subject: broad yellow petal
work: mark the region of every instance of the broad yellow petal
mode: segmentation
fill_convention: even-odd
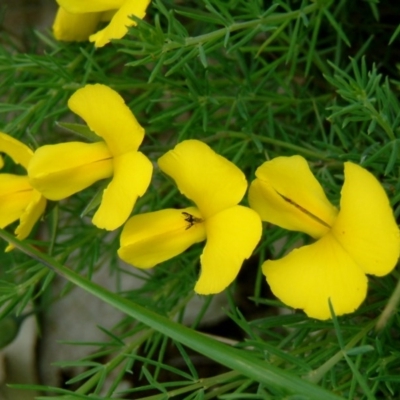
[[[138,197],[143,195],[149,186],[151,179],[153,167],[148,158],[141,153],[135,151],[118,156],[113,159],[114,171],[113,179],[103,193],[102,201],[100,206],[93,218],[93,224],[102,229],[113,230],[118,228],[127,220],[131,213]]]
[[[18,220],[28,206],[29,202],[31,201],[33,190],[29,183],[27,176],[21,176],[9,174],[0,174],[0,228],[4,228],[13,222]]]
[[[105,22],[109,22],[113,17],[117,11],[116,8],[115,10],[111,10],[102,12],[101,15],[101,21]]]
[[[235,206],[225,210],[205,220],[206,227],[207,241],[201,259],[201,273],[194,289],[198,294],[209,294],[218,293],[224,290],[237,276],[244,260],[250,257],[260,239],[262,230],[261,221],[257,213],[249,208],[241,206]]]
[[[138,268],[151,268],[157,264],[172,258],[181,253],[195,243],[203,241],[206,237],[204,223],[200,222],[191,223],[187,221],[190,217],[201,219],[201,215],[195,207],[181,209],[167,209],[159,211],[136,215],[129,219],[123,228],[121,235],[120,242],[121,246],[118,252],[119,257],[126,262]]]
[[[204,143],[197,140],[187,140],[180,143],[172,150],[163,155],[158,161],[161,170],[173,178],[181,193],[193,201],[206,219],[220,211],[238,204],[244,196],[247,186],[247,182],[244,175],[241,170],[228,160],[214,152],[209,146]]]
[[[2,173],[0,176],[0,196],[6,196],[13,193],[28,191],[31,191],[32,189],[27,176],[21,176],[12,174]],[[1,208],[0,211],[1,213]]]
[[[88,85],[76,91],[69,99],[68,104],[69,108],[84,120],[92,131],[103,138],[107,145],[111,153],[115,157],[124,153],[137,150],[143,140],[144,134],[144,130],[140,125],[120,95],[109,87],[101,84]]]
[[[7,134],[0,132],[0,151],[6,154],[13,159],[14,162],[21,165],[26,169],[33,154],[33,151],[27,146],[21,142]]]
[[[305,159],[299,155],[290,157],[278,157],[261,165],[256,172],[257,179],[250,184],[249,195],[249,202],[251,207],[259,213],[262,219],[286,229],[304,232],[315,238],[319,238],[329,231],[337,215],[337,210],[327,199],[321,186],[312,173]]]
[[[365,273],[381,276],[388,274],[395,266],[400,254],[400,234],[387,196],[382,186],[374,176],[363,168],[348,161],[345,165],[345,179],[341,194],[341,205],[339,214],[333,228],[332,233],[342,246],[361,267]]]
[[[294,308],[303,309],[309,317],[325,320],[331,317],[328,300],[330,299],[336,315],[351,313],[357,309],[365,298],[367,290],[367,279],[362,269],[342,247],[333,236],[329,233],[313,244],[294,250],[284,258],[274,261],[266,261],[262,268],[273,293],[284,303]]]
[[[91,13],[79,14],[71,13],[60,7],[57,12],[53,25],[53,31],[55,39],[62,41],[84,41],[88,40],[90,35],[94,32],[101,19],[101,13]]]
[[[110,152],[104,142],[89,143],[73,142],[43,146],[37,149],[28,167],[28,173],[31,185],[48,199],[53,200],[60,200],[80,191],[88,187],[98,180],[110,177],[113,173],[113,164]]]
[[[46,205],[46,200],[40,193],[33,189],[30,201],[26,208],[23,212],[20,217],[20,222],[15,231],[15,234],[18,239],[21,240],[25,239],[30,233],[33,227],[38,220],[44,212]],[[14,249],[13,245],[9,244],[5,250],[6,252],[10,251]]]
[[[4,228],[15,221],[18,220],[28,205],[31,199],[32,195],[32,189],[31,191],[11,193],[7,196],[0,197],[0,205],[1,209],[0,216],[0,228]]]
[[[43,214],[44,213],[47,201],[40,193],[33,189],[32,193],[31,200],[27,207],[24,211],[20,218],[20,223],[15,231],[16,237],[21,240],[27,237],[31,231],[34,225]]]
[[[102,47],[111,41],[111,39],[121,39],[128,31],[128,27],[134,26],[137,24],[130,17],[132,14],[141,19],[145,17],[147,8],[151,0],[125,0],[113,17],[110,22],[105,28],[90,36],[90,41],[95,43],[95,47]]]
[[[59,5],[71,13],[83,13],[98,12],[110,10],[120,8],[124,2],[124,0],[56,0]]]

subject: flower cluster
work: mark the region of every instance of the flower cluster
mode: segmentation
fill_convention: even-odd
[[[386,193],[376,178],[363,168],[350,162],[344,163],[344,179],[339,210],[329,202],[322,188],[301,156],[279,157],[266,162],[259,167],[249,189],[249,207],[240,205],[248,186],[245,176],[239,168],[199,140],[184,140],[158,159],[159,169],[174,181],[180,191],[189,201],[186,208],[158,210],[131,216],[137,198],[143,196],[150,185],[154,165],[138,149],[144,138],[144,130],[118,93],[105,85],[95,84],[78,89],[68,100],[68,107],[83,119],[99,140],[93,143],[72,142],[41,146],[34,152],[25,145],[4,133],[0,133],[0,151],[27,170],[27,175],[0,174],[0,229],[19,219],[20,223],[15,232],[19,239],[25,239],[46,208],[46,200],[61,200],[81,191],[99,180],[110,179],[93,219],[94,226],[112,231],[122,226],[118,255],[121,259],[138,268],[151,268],[182,253],[193,244],[206,241],[200,258],[201,272],[194,289],[198,294],[211,294],[221,292],[235,279],[245,259],[250,257],[261,238],[262,220],[289,230],[304,232],[316,239],[314,243],[294,250],[280,260],[267,260],[261,267],[274,294],[287,305],[304,310],[307,315],[319,319],[331,318],[330,303],[337,315],[351,313],[359,307],[367,293],[367,274],[382,276],[389,273],[396,265],[400,252],[400,235]],[[130,1],[119,2],[121,9]]]

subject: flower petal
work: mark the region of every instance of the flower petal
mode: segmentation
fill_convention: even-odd
[[[333,306],[336,315],[350,313],[357,309],[365,298],[367,290],[367,278],[360,267],[342,247],[330,233],[329,233],[311,245],[304,246],[291,252],[280,260],[272,261],[268,260],[263,264],[262,268],[273,293],[284,303],[294,308],[303,309],[309,317],[325,320],[331,318],[329,306],[329,298]]]
[[[9,195],[15,193],[27,191],[31,191],[32,189],[27,176],[23,176],[11,174],[3,173],[0,176],[0,197]]]
[[[249,208],[241,206],[234,206],[221,212],[206,220],[206,225],[207,241],[201,259],[201,273],[194,289],[198,294],[209,294],[218,293],[224,290],[237,276],[244,260],[249,258],[261,237],[262,227],[261,221],[257,213]]]
[[[55,39],[62,41],[84,41],[88,40],[90,35],[95,31],[101,19],[101,13],[91,13],[79,14],[71,13],[60,7],[57,12],[53,25],[53,31]]]
[[[194,202],[206,219],[220,211],[238,204],[244,196],[247,187],[247,183],[244,175],[241,170],[228,160],[214,152],[209,146],[204,143],[197,140],[187,140],[180,143],[172,150],[163,155],[158,161],[161,170],[173,178],[181,193]]]
[[[19,219],[31,200],[33,190],[29,183],[28,177],[9,174],[0,174],[0,228],[4,228],[13,222]]]
[[[105,11],[101,13],[101,21],[104,22],[109,22],[113,17],[117,11],[117,9],[112,9],[114,10]]]
[[[15,230],[16,237],[21,240],[27,237],[31,231],[34,225],[43,214],[44,213],[47,201],[40,193],[33,189],[33,191],[30,202],[27,207],[24,211],[20,218],[20,222],[19,226]]]
[[[98,180],[107,178],[113,175],[113,165],[110,152],[104,142],[89,143],[73,142],[59,144],[43,146],[37,149],[28,167],[28,173],[31,185],[40,192],[47,198],[53,200],[60,200],[80,191],[88,187]]]
[[[26,169],[33,154],[33,151],[27,146],[21,142],[6,134],[0,131],[0,152],[6,153],[10,157],[12,158],[14,162],[21,165]]]
[[[59,5],[71,13],[83,13],[98,12],[116,9],[122,6],[124,0],[83,0],[85,1],[79,0],[56,0]]]
[[[120,7],[111,20],[111,21],[105,28],[90,36],[89,40],[95,44],[95,47],[102,47],[111,41],[111,39],[121,39],[128,31],[128,27],[134,26],[136,25],[135,21],[130,18],[131,14],[141,19],[145,17],[147,8],[151,0],[125,0],[121,7]]]
[[[382,186],[374,176],[363,168],[350,162],[345,162],[345,179],[341,194],[341,206],[339,214],[332,230],[333,235],[360,266],[365,273],[381,276],[388,274],[395,266],[400,254],[400,234],[387,196]]]
[[[151,179],[153,167],[149,159],[140,152],[135,151],[118,156],[113,159],[114,171],[113,179],[103,193],[102,201],[92,220],[93,224],[102,229],[113,230],[118,228],[127,220],[131,213],[138,197],[143,195],[149,186]]]
[[[249,202],[251,207],[259,213],[262,219],[286,229],[304,232],[315,238],[323,236],[332,226],[337,214],[337,210],[326,197],[322,187],[311,172],[305,159],[299,155],[290,157],[278,157],[261,165],[256,172],[257,179],[252,182],[249,191]]]
[[[46,200],[40,193],[33,189],[30,201],[26,208],[23,212],[20,217],[20,222],[15,231],[15,234],[18,239],[21,240],[25,239],[30,233],[32,229],[35,224],[45,211],[46,205]],[[13,250],[14,246],[10,243],[5,250],[7,252]]]
[[[91,130],[95,133],[103,138],[113,156],[117,156],[126,152],[137,150],[144,138],[144,130],[138,122],[119,94],[107,86],[99,84],[89,85],[77,90],[70,98],[67,104],[71,110],[85,120]]]
[[[126,262],[139,268],[151,268],[157,264],[170,259],[183,252],[193,244],[203,241],[206,237],[204,223],[195,223],[192,225],[188,224],[186,213],[197,218],[201,218],[201,215],[197,209],[193,207],[182,209],[169,209],[136,215],[129,219],[122,230],[120,242],[121,246],[118,252],[119,257]]]

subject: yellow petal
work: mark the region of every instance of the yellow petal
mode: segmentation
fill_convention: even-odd
[[[198,222],[192,224],[188,222],[188,215],[201,219],[201,215],[197,209],[193,207],[183,209],[167,209],[159,211],[136,215],[129,219],[123,228],[121,235],[120,242],[121,246],[118,252],[119,257],[126,262],[138,268],[151,268],[157,264],[172,258],[181,253],[195,243],[202,242],[205,238],[205,230],[204,223]]]
[[[257,179],[252,182],[249,191],[249,202],[251,207],[258,212],[263,220],[274,224],[286,229],[304,232],[315,238],[319,238],[329,231],[337,215],[337,210],[326,197],[322,187],[311,172],[305,159],[299,155],[290,157],[278,157],[261,165],[256,172]]]
[[[27,237],[31,231],[34,225],[43,214],[47,203],[45,198],[41,194],[35,190],[33,190],[30,202],[27,207],[24,211],[20,218],[20,223],[15,232],[17,238],[21,240]]]
[[[340,211],[332,231],[333,235],[360,266],[365,273],[381,276],[388,274],[395,266],[400,254],[400,235],[388,198],[382,186],[374,176],[363,168],[348,161],[345,165],[345,179],[341,194],[341,204]]]
[[[209,294],[218,293],[225,289],[237,276],[244,260],[249,258],[260,239],[262,230],[261,221],[257,213],[249,208],[241,206],[234,206],[221,212],[206,220],[206,227],[207,241],[201,259],[201,273],[198,281],[194,289],[198,294]]]
[[[241,170],[228,160],[214,152],[209,146],[204,143],[197,140],[187,140],[180,143],[172,150],[163,155],[158,161],[161,170],[173,178],[181,193],[193,201],[199,209],[201,213],[206,219],[220,211],[238,204],[244,196],[247,186],[247,182],[244,175]]]
[[[57,12],[53,25],[53,31],[55,39],[62,41],[84,41],[88,40],[90,35],[94,32],[101,18],[101,13],[96,13],[74,14],[67,11],[64,8],[60,7]]]
[[[328,300],[330,299],[336,315],[340,315],[350,313],[357,309],[365,298],[367,290],[367,279],[361,268],[355,263],[351,257],[329,233],[311,245],[302,247],[293,251],[282,259],[274,261],[266,261],[262,268],[273,293],[284,303],[294,308],[303,309],[308,316],[323,320],[331,318]]]
[[[31,201],[33,190],[29,183],[27,176],[20,176],[9,174],[0,174],[0,228],[4,228],[13,222],[18,220],[28,206],[29,202]]]
[[[114,158],[113,162],[114,168],[114,176],[108,187],[104,190],[101,204],[93,218],[93,224],[102,229],[113,230],[118,228],[127,220],[131,213],[138,197],[143,195],[149,186],[151,179],[153,167],[148,158],[141,153],[134,151]]]
[[[2,173],[4,174],[0,174],[0,196],[6,196],[12,193],[27,191],[31,191],[32,189],[27,176],[22,176],[11,174]]]
[[[15,231],[15,234],[18,239],[21,240],[25,239],[30,233],[33,227],[38,220],[44,212],[46,205],[46,200],[40,193],[33,189],[30,201],[26,208],[23,212],[20,217],[20,222]],[[14,246],[10,244],[5,250],[7,252],[13,250]]]
[[[140,125],[130,110],[126,105],[123,99],[118,93],[107,86],[99,84],[88,85],[76,91],[70,98],[68,102],[69,108],[84,120],[92,131],[103,138],[113,156],[117,156],[126,152],[136,151],[142,142],[144,135],[144,130]]]
[[[90,36],[90,41],[95,43],[95,47],[102,47],[111,41],[111,39],[121,39],[128,31],[128,27],[134,26],[137,24],[130,17],[132,14],[141,19],[145,17],[147,8],[151,0],[125,0],[113,17],[110,22],[105,28]]]
[[[33,151],[23,143],[4,133],[0,132],[0,151],[6,154],[13,159],[14,162],[21,165],[26,169],[33,154]]]
[[[105,22],[109,22],[113,17],[117,11],[118,10],[108,10],[110,11],[105,11],[101,13],[101,21]]]
[[[105,143],[101,142],[92,143],[71,142],[59,144],[43,146],[37,149],[28,167],[28,173],[31,185],[48,199],[55,200],[63,199],[88,187],[96,181],[112,176],[113,170],[113,165],[111,155]]]
[[[119,8],[123,4],[124,0],[83,0],[85,1],[79,0],[56,0],[59,5],[71,13],[81,13],[98,12],[110,10]]]

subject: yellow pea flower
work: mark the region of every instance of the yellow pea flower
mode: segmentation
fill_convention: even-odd
[[[150,268],[181,253],[195,243],[207,240],[201,258],[201,273],[194,290],[200,294],[209,294],[221,292],[235,279],[244,260],[250,257],[261,236],[261,221],[257,213],[247,207],[238,205],[246,192],[247,184],[244,174],[232,163],[216,153],[207,145],[197,140],[186,140],[177,145],[174,149],[163,155],[158,161],[161,170],[174,180],[181,193],[194,202],[196,206],[182,209],[169,209],[137,215],[129,218],[122,231],[118,253],[121,259],[139,268]]]
[[[57,40],[66,41],[82,41],[89,40],[95,44],[95,47],[102,47],[111,41],[111,39],[121,39],[128,32],[128,28],[136,25],[135,21],[130,18],[131,15],[144,19],[150,0],[57,0],[59,7],[53,26],[54,35]],[[110,21],[108,25],[103,29],[95,33],[97,27],[100,21]]]
[[[336,315],[350,313],[357,309],[366,297],[367,289],[367,274],[382,276],[388,274],[396,265],[400,252],[400,238],[399,231],[385,191],[375,177],[362,167],[350,162],[344,164],[344,184],[341,191],[340,211],[327,200],[322,188],[310,170],[306,160],[300,156],[278,157],[261,165],[256,172],[256,178],[249,187],[249,202],[251,207],[258,212],[262,220],[270,222],[286,229],[304,232],[318,240],[314,243],[294,250],[280,260],[269,260],[264,263],[262,268],[273,293],[284,303],[294,308],[303,309],[308,316],[323,320],[330,318],[329,299],[332,304]]]
[[[30,185],[27,175],[18,175],[3,173],[0,176],[0,228],[4,228],[19,219],[20,222],[15,231],[16,237],[21,240],[26,238],[31,231],[34,225],[43,213],[46,206],[46,199]],[[26,169],[33,155],[33,151],[21,142],[4,133],[0,132],[0,152],[7,154],[16,164],[19,164]],[[9,245],[5,251],[11,250],[13,246]],[[0,167],[3,167],[3,162],[1,162]]]
[[[98,180],[112,177],[111,182],[103,193],[101,204],[93,218],[93,223],[100,228],[110,230],[116,229],[126,221],[130,214],[138,197],[143,195],[149,186],[153,168],[151,162],[138,149],[144,137],[144,131],[120,95],[109,87],[99,84],[86,86],[76,91],[70,98],[68,102],[69,108],[85,120],[91,130],[104,140],[93,143],[73,142],[42,146],[37,149],[28,166],[28,173],[31,185],[49,199],[54,200],[61,200],[88,187]]]

